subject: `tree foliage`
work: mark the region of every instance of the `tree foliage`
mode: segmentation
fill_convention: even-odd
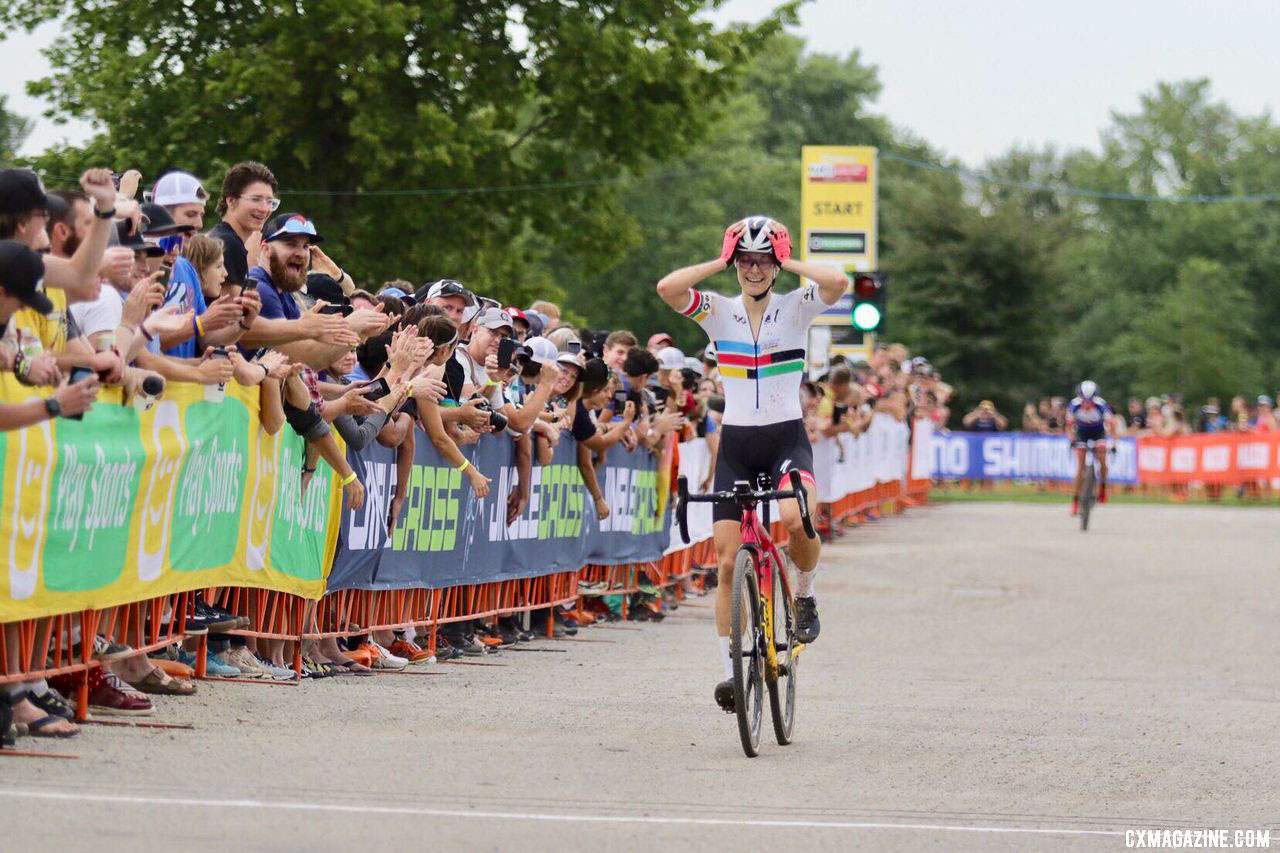
[[[15,0],[0,11],[0,25],[31,27],[64,16],[64,34],[48,52],[55,73],[31,87],[52,100],[56,115],[96,120],[106,130],[82,150],[52,152],[41,165],[67,175],[87,161],[182,166],[210,179],[241,158],[267,162],[280,179],[289,207],[306,211],[332,233],[344,265],[365,278],[454,275],[512,300],[554,287],[545,260],[597,269],[613,258],[631,234],[613,180],[683,153],[707,133],[742,62],[795,12],[789,4],[757,25],[717,30],[697,16],[702,0],[485,0],[307,0],[190,0],[158,11],[148,0],[113,0],[94,3]],[[455,188],[532,187],[535,191],[443,192]]]
[[[855,50],[844,57],[812,53],[779,26],[795,18],[791,2],[757,26],[716,30],[697,15],[711,0],[531,0],[527,2],[323,0],[189,0],[158,15],[145,0],[17,0],[0,9],[0,25],[29,27],[65,16],[65,34],[49,52],[54,74],[30,88],[52,99],[54,116],[95,120],[104,131],[81,149],[52,149],[38,161],[47,174],[68,176],[87,163],[184,167],[214,180],[236,159],[262,159],[281,177],[287,206],[317,217],[347,267],[364,278],[457,276],[514,302],[560,294],[569,317],[599,327],[670,331],[686,349],[702,345],[701,331],[674,315],[653,295],[653,283],[671,269],[713,256],[726,224],[750,213],[768,213],[799,229],[800,145],[870,143],[890,155],[880,160],[879,257],[890,278],[887,336],[929,356],[958,390],[957,412],[988,396],[1010,411],[1028,397],[1064,393],[1084,375],[1100,382],[1108,396],[1181,390],[1190,396],[1253,393],[1280,385],[1280,202],[1172,203],[1170,197],[1272,195],[1280,190],[1280,131],[1268,115],[1243,117],[1215,99],[1206,80],[1156,84],[1133,113],[1115,113],[1096,152],[1013,149],[982,167],[990,179],[975,181],[930,145],[871,111],[881,84]],[[734,289],[729,273],[709,285]],[[1074,186],[1126,197],[1071,192]]]
[[[8,110],[6,96],[0,96],[0,158],[11,160],[16,157],[16,153],[22,146],[32,130],[32,121],[26,118]]]

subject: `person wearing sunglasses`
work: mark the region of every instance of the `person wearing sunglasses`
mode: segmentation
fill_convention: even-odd
[[[702,326],[715,349],[726,402],[714,478],[714,490],[730,490],[736,480],[754,480],[756,473],[768,473],[777,485],[790,470],[800,471],[812,507],[819,502],[813,476],[812,450],[805,428],[799,393],[806,362],[807,330],[814,318],[838,301],[848,288],[848,278],[837,268],[794,260],[787,228],[766,216],[752,216],[727,227],[718,258],[673,271],[657,283],[658,294],[670,307]],[[716,608],[716,622],[726,680],[717,685],[714,696],[720,707],[732,711],[733,697],[729,641],[733,561],[740,544],[738,509],[732,504],[715,505],[713,534],[719,569]],[[795,500],[780,503],[781,516],[789,535],[789,553],[799,571],[796,591],[797,637],[802,643],[814,642],[820,630],[813,585],[820,541],[806,536]],[[730,267],[735,269],[739,295],[732,298],[695,286]],[[786,293],[773,292],[779,275],[784,270],[812,282]]]

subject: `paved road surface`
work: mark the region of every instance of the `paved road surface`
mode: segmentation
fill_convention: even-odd
[[[720,675],[707,598],[681,608],[663,623],[591,629],[581,642],[540,643],[548,652],[504,652],[498,666],[436,666],[438,675],[332,679],[299,687],[207,684],[195,698],[166,700],[157,719],[196,722],[195,732],[89,727],[77,741],[52,747],[79,753],[79,761],[0,759],[0,832],[7,850],[109,851],[176,850],[619,850],[666,849],[931,850],[1120,849],[1127,828],[1275,827],[1280,820],[1280,658],[1277,512],[1263,509],[1105,506],[1088,535],[1079,534],[1061,506],[981,504],[930,507],[854,532],[825,553],[818,586],[824,636],[805,656],[796,744],[783,749],[769,742],[755,761],[742,757],[732,719],[712,709],[711,688]]]

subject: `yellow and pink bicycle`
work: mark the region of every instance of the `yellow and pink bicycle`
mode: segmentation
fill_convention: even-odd
[[[781,746],[793,741],[799,654],[805,647],[796,640],[795,608],[787,560],[774,544],[768,532],[770,500],[797,499],[806,535],[815,536],[799,471],[788,471],[790,489],[776,491],[768,474],[758,474],[755,482],[737,481],[731,490],[701,494],[690,494],[685,476],[677,480],[676,516],[683,542],[689,543],[687,508],[690,503],[733,503],[741,509],[741,545],[735,557],[733,574],[730,642],[735,709],[742,746],[748,758],[758,755],[762,728],[764,696],[767,687],[775,737]]]

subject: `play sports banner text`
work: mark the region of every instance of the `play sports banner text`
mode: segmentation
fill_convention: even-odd
[[[224,397],[214,388],[170,382],[163,398],[147,413],[122,403],[119,389],[105,389],[93,409],[79,421],[64,417],[0,435],[3,481],[0,521],[8,568],[0,579],[0,622],[99,608],[205,587],[253,586],[320,598],[336,540],[336,525],[330,523],[340,509],[341,493],[328,467],[321,465],[304,499],[300,487],[303,440],[286,427],[271,436],[260,427],[257,389],[229,383]],[[19,402],[34,393],[5,376],[0,392],[6,402]]]

